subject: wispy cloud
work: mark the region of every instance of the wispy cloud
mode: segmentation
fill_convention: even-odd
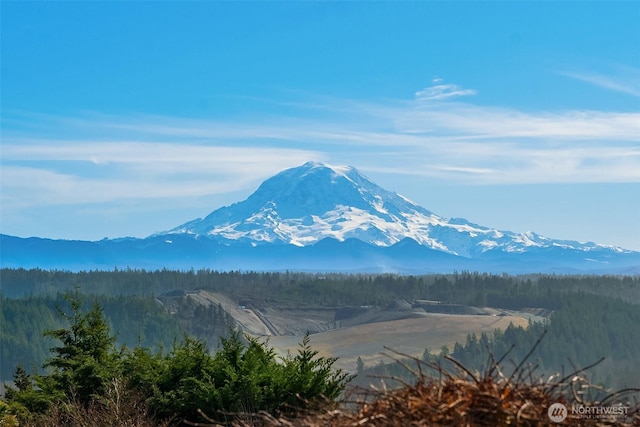
[[[455,135],[459,137],[467,136],[484,139],[507,138],[539,138],[544,141],[555,137],[567,140],[611,139],[633,141],[640,135],[640,114],[579,110],[534,113],[505,108],[486,107],[460,103],[452,103],[445,106],[432,106],[409,109],[396,116],[396,125],[407,132]]]
[[[420,176],[440,182],[479,184],[595,182],[640,182],[640,113],[600,111],[522,111],[511,108],[488,107],[450,99],[476,92],[437,81],[413,100],[387,100],[376,102],[318,97],[291,102],[300,104],[296,114],[227,121],[143,115],[125,117],[91,113],[68,117],[23,114],[15,116],[3,130],[1,188],[2,206],[21,207],[52,204],[97,203],[131,199],[154,199],[212,195],[252,189],[263,179],[280,170],[311,160],[327,161],[334,164],[351,164],[366,171]]]
[[[442,100],[455,97],[476,95],[477,91],[470,89],[465,89],[455,84],[443,84],[441,78],[436,78],[432,80],[433,85],[416,92],[414,97],[418,100],[425,101]]]
[[[608,74],[589,71],[564,71],[560,72],[561,75],[585,82],[606,89],[638,97],[640,97],[640,69],[626,66],[617,66],[614,71]]]
[[[2,184],[2,204],[13,208],[40,205],[91,203],[100,203],[133,199],[192,197],[227,193],[240,190],[281,169],[302,163],[311,158],[323,159],[323,154],[312,150],[277,148],[245,147],[130,141],[59,140],[46,139],[10,139],[2,147],[2,169],[0,173]]]

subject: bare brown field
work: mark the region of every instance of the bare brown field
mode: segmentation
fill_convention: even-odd
[[[496,329],[505,329],[511,324],[526,327],[529,320],[540,321],[544,319],[539,313],[521,312],[486,307],[482,308],[461,306],[457,309],[474,309],[470,312],[482,312],[487,314],[453,314],[429,313],[420,308],[412,308],[409,304],[404,308],[357,307],[342,317],[337,315],[341,308],[332,307],[275,307],[261,305],[259,309],[250,304],[242,305],[226,295],[205,290],[200,290],[187,293],[188,297],[203,305],[220,304],[245,332],[256,337],[268,337],[270,346],[283,356],[289,351],[295,354],[305,332],[310,330],[312,348],[322,356],[339,358],[334,366],[355,373],[358,356],[368,367],[383,361],[391,361],[387,347],[401,353],[420,358],[426,348],[437,354],[444,345],[452,349],[456,342],[464,343],[468,334],[492,333]]]
[[[311,335],[311,346],[322,356],[331,356],[339,358],[334,366],[350,371],[355,371],[357,358],[360,357],[368,367],[382,361],[388,362],[392,359],[383,353],[392,354],[383,348],[388,347],[396,351],[417,357],[421,357],[426,347],[432,352],[439,352],[442,346],[448,346],[451,350],[456,342],[464,343],[468,334],[473,333],[480,334],[484,332],[490,334],[496,329],[505,329],[511,324],[527,327],[528,319],[518,316],[455,315],[425,314],[421,317],[383,322],[370,323],[324,331]],[[301,336],[270,336],[269,341],[270,345],[283,355],[288,351],[296,353]]]

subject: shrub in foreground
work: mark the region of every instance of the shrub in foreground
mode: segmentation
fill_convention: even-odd
[[[327,399],[336,400],[353,376],[332,367],[337,359],[320,357],[311,348],[308,334],[304,337],[297,354],[279,358],[266,342],[233,331],[227,339],[221,339],[221,349],[212,355],[204,342],[187,337],[173,345],[166,354],[154,353],[142,347],[117,349],[101,308],[97,303],[89,312],[82,312],[79,294],[67,297],[70,304],[70,314],[60,309],[60,313],[67,322],[67,327],[46,333],[60,341],[60,345],[51,349],[52,355],[45,365],[47,373],[30,376],[20,367],[16,368],[14,386],[7,386],[6,400],[9,407],[4,409],[8,421],[10,416],[16,417],[25,425],[64,425],[81,427],[99,425],[129,426],[176,425],[187,419],[192,421],[203,420],[198,410],[203,410],[221,423],[232,423],[238,413],[265,412],[277,417],[311,409]]]

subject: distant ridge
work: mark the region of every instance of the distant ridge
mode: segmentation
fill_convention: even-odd
[[[85,242],[2,236],[2,266],[78,269],[123,267],[154,268],[207,268],[225,270],[269,270],[340,271],[420,273],[469,269],[489,272],[640,273],[640,253],[617,247],[548,238],[532,232],[517,233],[484,227],[460,218],[444,219],[400,195],[381,188],[353,167],[338,167],[316,162],[308,162],[298,167],[285,170],[266,180],[246,200],[218,209],[201,219],[195,219],[165,232],[155,234],[145,239],[107,239],[96,242]]]

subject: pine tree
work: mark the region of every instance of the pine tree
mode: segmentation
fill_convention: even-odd
[[[115,337],[111,335],[110,327],[104,317],[102,307],[95,302],[91,311],[84,314],[81,310],[82,302],[81,297],[77,294],[64,296],[72,308],[70,314],[59,308],[59,313],[68,323],[68,327],[46,331],[45,335],[61,341],[61,345],[50,350],[53,354],[44,366],[49,367],[53,370],[41,387],[53,394],[60,393],[67,397],[72,397],[83,403],[87,403],[96,396],[103,394],[106,386],[113,378],[118,376],[118,356],[114,345]]]

